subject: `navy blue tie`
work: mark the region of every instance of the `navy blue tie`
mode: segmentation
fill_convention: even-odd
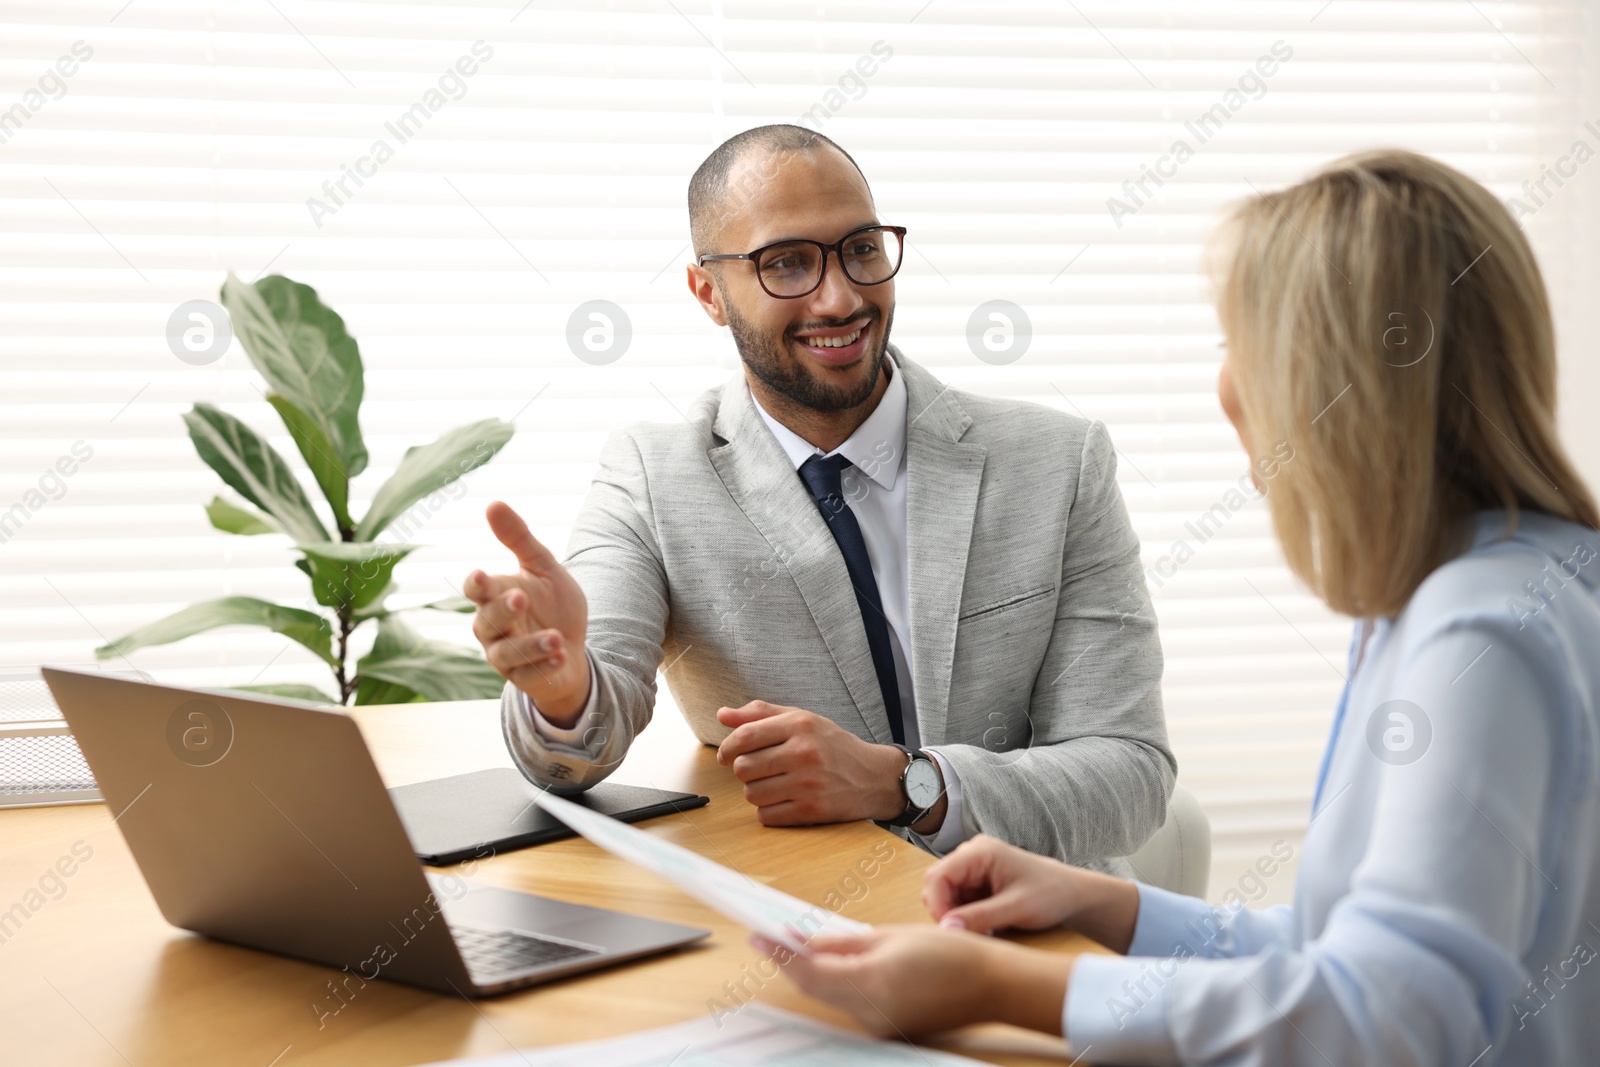
[[[800,467],[799,472],[818,504],[822,514],[842,553],[855,593],[894,741],[903,746],[905,739],[902,711],[888,627],[864,538],[857,520],[845,500],[842,489],[842,472],[851,463],[843,455],[813,456]]]

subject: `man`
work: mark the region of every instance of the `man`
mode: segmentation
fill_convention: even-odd
[[[980,831],[1067,862],[1127,873],[1109,859],[1133,853],[1162,823],[1175,774],[1158,693],[1162,662],[1134,535],[1114,479],[1114,452],[1102,425],[1035,405],[956,392],[889,345],[902,232],[880,225],[868,184],[851,157],[828,138],[799,126],[766,126],[734,136],[706,159],[689,184],[689,210],[697,263],[688,267],[688,286],[710,319],[731,329],[745,368],[736,379],[697,398],[684,422],[638,425],[612,434],[561,565],[504,502],[490,504],[488,522],[521,564],[517,575],[469,574],[463,590],[478,606],[473,630],[508,683],[502,703],[506,742],[527,777],[563,793],[584,789],[611,773],[650,718],[659,667],[693,730],[739,778],[765,826],[871,819],[908,828],[914,839],[941,854]]]

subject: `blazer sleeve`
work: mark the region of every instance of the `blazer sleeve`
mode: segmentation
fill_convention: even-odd
[[[502,727],[513,759],[527,779],[561,794],[579,793],[607,777],[618,767],[635,737],[650,721],[655,699],[657,670],[662,660],[670,600],[642,455],[629,431],[614,431],[601,452],[600,464],[570,536],[565,565],[584,590],[588,606],[587,650],[591,665],[592,707],[585,715],[583,736],[575,742],[554,742],[534,729],[519,691],[508,682],[502,697]]]
[[[1163,824],[1177,766],[1168,744],[1160,691],[1162,655],[1134,531],[1115,479],[1115,453],[1103,424],[1093,421],[1085,434],[1076,489],[1068,514],[1057,611],[1051,636],[1030,699],[1031,738],[1023,750],[995,751],[979,745],[940,745],[961,778],[965,802],[980,830],[1034,852],[1079,865],[1095,865],[1136,851]]]

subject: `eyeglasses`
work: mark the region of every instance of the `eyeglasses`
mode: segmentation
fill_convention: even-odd
[[[801,239],[778,242],[744,254],[705,254],[698,257],[697,264],[703,267],[707,261],[749,260],[755,264],[757,280],[766,293],[780,299],[804,297],[819,288],[823,280],[829,251],[837,256],[846,276],[857,285],[877,285],[889,280],[900,270],[906,227],[872,225],[855,230],[833,244]]]

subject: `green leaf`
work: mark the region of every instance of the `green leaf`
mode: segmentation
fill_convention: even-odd
[[[257,535],[283,532],[281,528],[267,516],[256,511],[238,506],[216,495],[205,510],[213,526],[222,531],[240,535]]]
[[[418,546],[384,542],[321,542],[295,545],[305,554],[317,602],[329,607],[359,609],[373,602],[392,586],[392,572],[396,564]]]
[[[283,530],[299,541],[326,541],[328,535],[299,482],[280,455],[244,423],[210,404],[200,402],[182,416],[201,459],[229,485],[276,520]]]
[[[433,610],[471,614],[476,611],[477,605],[464,596],[455,596],[428,603],[395,609],[399,611]],[[362,611],[355,612],[352,617],[356,619],[379,618],[392,612],[381,607],[382,600],[393,591],[392,587],[375,598],[374,605]]]
[[[234,690],[260,693],[316,703],[338,705],[339,702],[313,686],[296,683],[232,686],[227,688]]]
[[[498,697],[506,681],[481,656],[463,647],[425,639],[400,621],[397,616],[391,615],[380,620],[378,635],[370,652],[357,663],[358,677],[362,682],[371,679],[405,687],[430,700],[466,700]]]
[[[473,613],[478,605],[464,596],[455,596],[416,606],[410,610],[428,609],[452,612]]]
[[[267,379],[271,392],[286,398],[313,422],[350,478],[360,474],[366,467],[368,457],[359,426],[358,416],[364,388],[362,363],[356,341],[349,334],[341,317],[321,302],[313,288],[274,274],[250,285],[230,274],[222,288],[221,299],[229,313],[233,329],[256,369]],[[302,453],[314,470],[319,463],[302,446]]]
[[[354,700],[355,705],[390,704],[398,704],[416,702],[426,702],[427,698],[406,687],[372,678],[360,678]]]
[[[107,659],[123,655],[140,648],[173,643],[196,634],[229,625],[249,625],[266,627],[303,645],[332,666],[338,665],[332,650],[333,630],[325,616],[306,610],[286,607],[252,597],[234,596],[194,604],[94,650],[97,659]]]
[[[395,584],[392,582],[374,596],[365,607],[353,610],[351,615],[352,621],[359,622],[375,618],[382,618],[390,613],[388,609],[384,607],[384,601],[395,589]]]
[[[408,448],[392,476],[380,487],[356,532],[356,541],[369,541],[416,502],[490,460],[510,439],[515,431],[513,424],[492,418],[450,431],[430,444]]]
[[[355,526],[348,513],[349,477],[343,462],[334,452],[333,447],[319,427],[304,410],[280,394],[272,393],[265,398],[278,412],[328,501],[341,531],[351,529]]]

